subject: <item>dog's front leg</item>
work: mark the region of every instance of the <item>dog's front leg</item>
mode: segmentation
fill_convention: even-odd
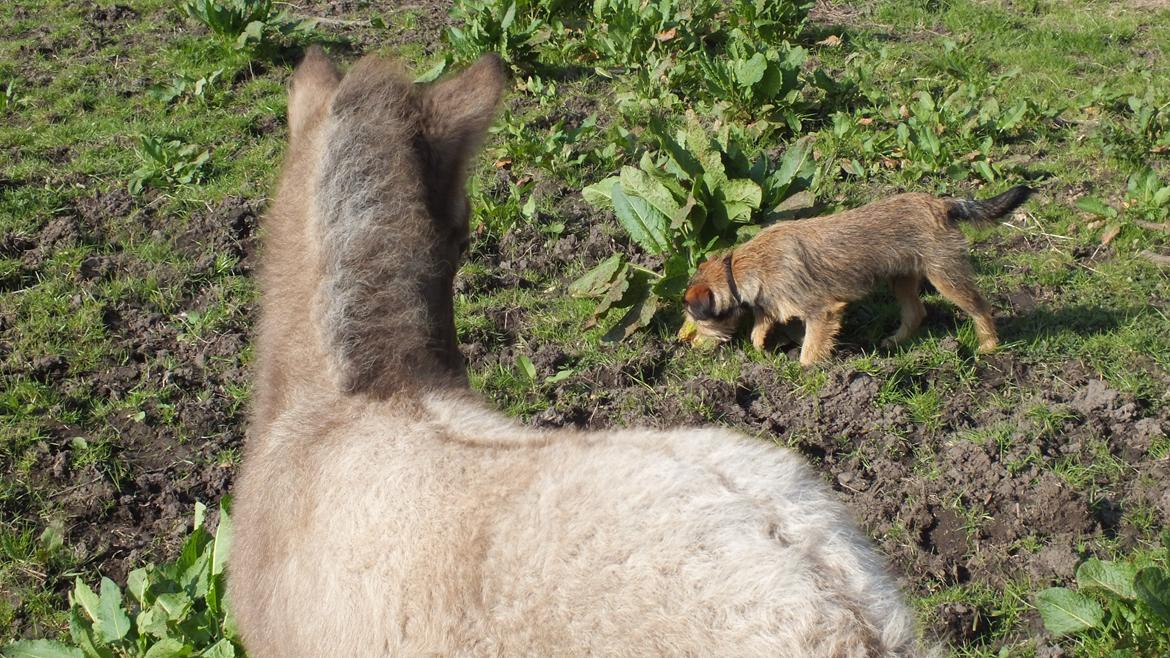
[[[819,309],[805,316],[805,333],[801,349],[800,362],[802,366],[808,366],[825,359],[831,355],[835,342],[835,337],[840,329],[845,303],[837,302],[826,308]]]
[[[757,310],[755,315],[753,328],[751,332],[751,340],[754,347],[758,350],[763,351],[765,347],[765,342],[768,334],[774,324],[775,320],[771,317],[762,311]]]

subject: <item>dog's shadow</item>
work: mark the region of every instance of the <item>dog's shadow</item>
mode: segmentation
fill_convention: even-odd
[[[957,336],[960,327],[972,321],[963,311],[946,301],[935,298],[926,301],[927,316],[914,336],[895,347],[883,346],[883,340],[898,328],[900,320],[900,309],[890,293],[884,291],[875,293],[847,307],[835,351],[838,358],[851,358],[867,353],[889,354],[901,349],[910,349],[928,337]],[[1077,304],[1058,307],[1038,304],[1016,309],[997,305],[996,320],[1001,344],[1026,343],[1056,339],[1072,334],[1084,338],[1113,332],[1134,318],[1155,311],[1148,307],[1113,308],[1087,304]],[[768,350],[798,353],[803,335],[803,323],[797,319],[775,327],[770,331],[766,345]]]

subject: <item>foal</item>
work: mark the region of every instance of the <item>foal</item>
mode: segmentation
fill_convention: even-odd
[[[454,332],[452,281],[468,237],[467,164],[491,122],[505,79],[497,58],[485,57],[451,80],[419,88],[395,65],[367,56],[344,76],[315,48],[293,75],[289,101],[290,146],[275,200],[267,215],[255,403],[248,449],[236,493],[236,539],[229,570],[230,596],[247,649],[256,658],[404,656],[916,656],[913,620],[881,560],[828,488],[790,451],[721,429],[548,431],[526,428],[491,410],[468,387]]]

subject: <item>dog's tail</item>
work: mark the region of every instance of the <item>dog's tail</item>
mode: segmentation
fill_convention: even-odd
[[[953,221],[988,222],[997,219],[1012,211],[1025,202],[1034,191],[1028,186],[1019,185],[997,196],[983,200],[950,198],[946,199],[947,205],[947,219]]]

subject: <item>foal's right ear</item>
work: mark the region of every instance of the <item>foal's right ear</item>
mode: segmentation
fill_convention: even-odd
[[[478,147],[495,117],[496,108],[502,95],[506,77],[503,62],[495,54],[486,54],[460,74],[425,89],[426,112],[424,131],[435,153],[440,170],[461,171],[466,162]]]
[[[302,135],[308,126],[315,122],[337,88],[342,77],[340,72],[319,46],[312,45],[294,72],[290,82],[288,112],[290,138],[297,139]]]

